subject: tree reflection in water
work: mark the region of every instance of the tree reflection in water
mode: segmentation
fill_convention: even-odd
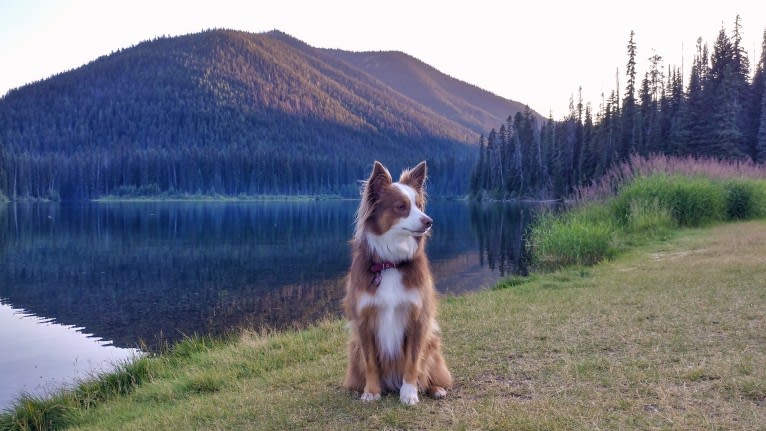
[[[344,277],[350,260],[350,244],[357,201],[310,201],[240,203],[10,204],[0,209],[0,300],[36,315],[49,317],[62,324],[78,326],[121,347],[135,347],[141,339],[152,349],[190,334],[219,334],[244,326],[278,328],[311,322],[328,315],[339,316]],[[526,224],[532,219],[537,207],[508,204],[469,205],[464,202],[430,201],[427,212],[436,220],[428,248],[440,292],[456,293],[492,285],[501,275],[526,272],[527,257],[522,242]]]

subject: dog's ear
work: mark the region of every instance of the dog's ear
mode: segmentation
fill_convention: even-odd
[[[378,200],[380,193],[385,187],[390,186],[393,182],[392,178],[388,170],[379,162],[375,160],[372,172],[366,183],[364,198],[369,202],[374,202]]]
[[[416,191],[421,192],[423,189],[425,182],[427,178],[427,172],[426,161],[422,161],[412,169],[403,171],[400,178],[400,183],[406,184],[414,188]]]

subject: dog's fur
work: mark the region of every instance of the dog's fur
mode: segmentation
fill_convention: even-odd
[[[350,339],[348,347],[348,365],[344,383],[345,387],[362,393],[361,400],[370,401],[379,399],[382,392],[399,391],[401,403],[412,405],[418,402],[418,391],[426,392],[435,398],[443,398],[453,382],[441,353],[440,331],[435,319],[436,297],[431,272],[424,248],[426,237],[433,221],[424,213],[425,199],[426,163],[422,162],[412,169],[403,171],[398,182],[394,183],[387,169],[376,161],[371,175],[363,187],[361,203],[357,213],[356,228],[352,242],[353,258],[347,281],[344,309],[350,324]],[[372,264],[391,262],[397,266],[373,273]]]

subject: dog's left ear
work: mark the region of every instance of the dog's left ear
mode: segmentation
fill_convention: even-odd
[[[427,177],[427,172],[426,161],[422,161],[412,169],[404,171],[401,175],[399,182],[403,184],[406,184],[412,187],[418,191],[422,191]]]

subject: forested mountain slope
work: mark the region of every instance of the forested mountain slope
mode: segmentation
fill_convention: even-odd
[[[483,133],[501,123],[514,114],[525,110],[525,106],[518,102],[508,100],[475,86],[453,78],[439,71],[417,59],[405,53],[393,51],[383,52],[352,52],[332,49],[331,54],[363,70],[386,84],[416,101],[431,108],[436,113],[468,128],[479,134]],[[543,118],[534,113],[539,120]]]
[[[486,125],[474,111],[498,109],[494,106],[447,113],[439,100],[459,100],[462,96],[450,93],[466,86],[432,69],[424,69],[442,84],[438,100],[406,96],[395,82],[385,82],[348,59],[354,55],[314,48],[279,31],[257,34],[226,30],[211,30],[196,34],[152,40],[102,57],[82,67],[8,92],[0,101],[0,140],[3,150],[0,186],[10,197],[49,196],[70,199],[92,198],[128,189],[192,193],[257,194],[333,193],[353,196],[375,158],[396,170],[426,158],[431,164],[431,194],[461,194],[467,190],[467,177],[476,158],[475,144]],[[416,83],[415,78],[401,77],[401,82]],[[496,105],[498,97],[485,98]]]

